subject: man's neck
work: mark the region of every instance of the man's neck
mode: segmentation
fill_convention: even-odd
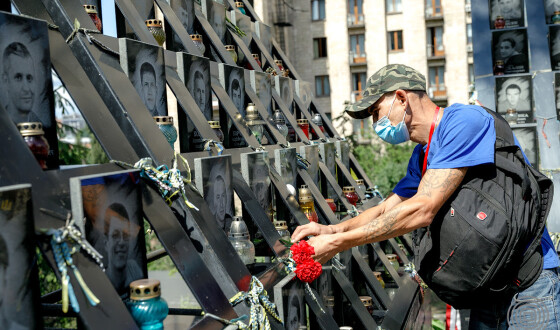
[[[438,106],[428,99],[419,100],[419,104],[412,110],[413,116],[411,127],[411,140],[418,143],[422,145],[426,145],[428,143],[431,126]],[[443,115],[443,110],[441,107],[436,119],[436,128],[439,123]],[[418,118],[413,118],[416,116]]]

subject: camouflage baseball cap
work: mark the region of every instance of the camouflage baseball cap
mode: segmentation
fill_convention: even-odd
[[[380,69],[368,79],[365,89],[363,93],[363,98],[349,107],[346,111],[350,116],[356,119],[363,119],[370,116],[368,109],[371,106],[385,93],[395,91],[399,89],[405,90],[426,91],[426,86],[425,77],[420,73],[414,69],[405,65],[399,64],[390,64]]]

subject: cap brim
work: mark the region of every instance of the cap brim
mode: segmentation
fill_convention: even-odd
[[[364,119],[372,115],[367,110],[384,94],[374,94],[376,95],[371,95],[363,98],[359,101],[350,106],[346,111],[348,115],[356,119]]]

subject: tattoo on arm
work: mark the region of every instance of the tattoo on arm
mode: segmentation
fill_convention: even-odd
[[[369,241],[370,240],[376,237],[384,235],[389,235],[393,232],[393,228],[397,221],[398,215],[403,207],[402,206],[398,206],[371,221],[362,229],[365,233],[365,239]]]
[[[454,192],[464,178],[466,172],[466,168],[460,168],[458,169],[442,169],[428,170],[422,179],[419,186],[417,194],[419,196],[424,196],[431,197],[439,195],[443,203]]]

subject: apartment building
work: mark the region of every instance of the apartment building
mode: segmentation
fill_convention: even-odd
[[[368,77],[386,64],[401,63],[414,67],[426,76],[429,94],[438,105],[444,106],[458,102],[466,103],[474,81],[470,0],[270,0],[254,0],[255,9],[265,23],[272,27],[277,40],[302,78],[315,84],[315,102],[334,118],[341,116],[346,104],[360,99]],[[344,127],[348,133],[352,130],[359,136],[367,137],[371,122],[365,121],[353,121],[352,127]],[[367,143],[368,139],[358,139]]]

